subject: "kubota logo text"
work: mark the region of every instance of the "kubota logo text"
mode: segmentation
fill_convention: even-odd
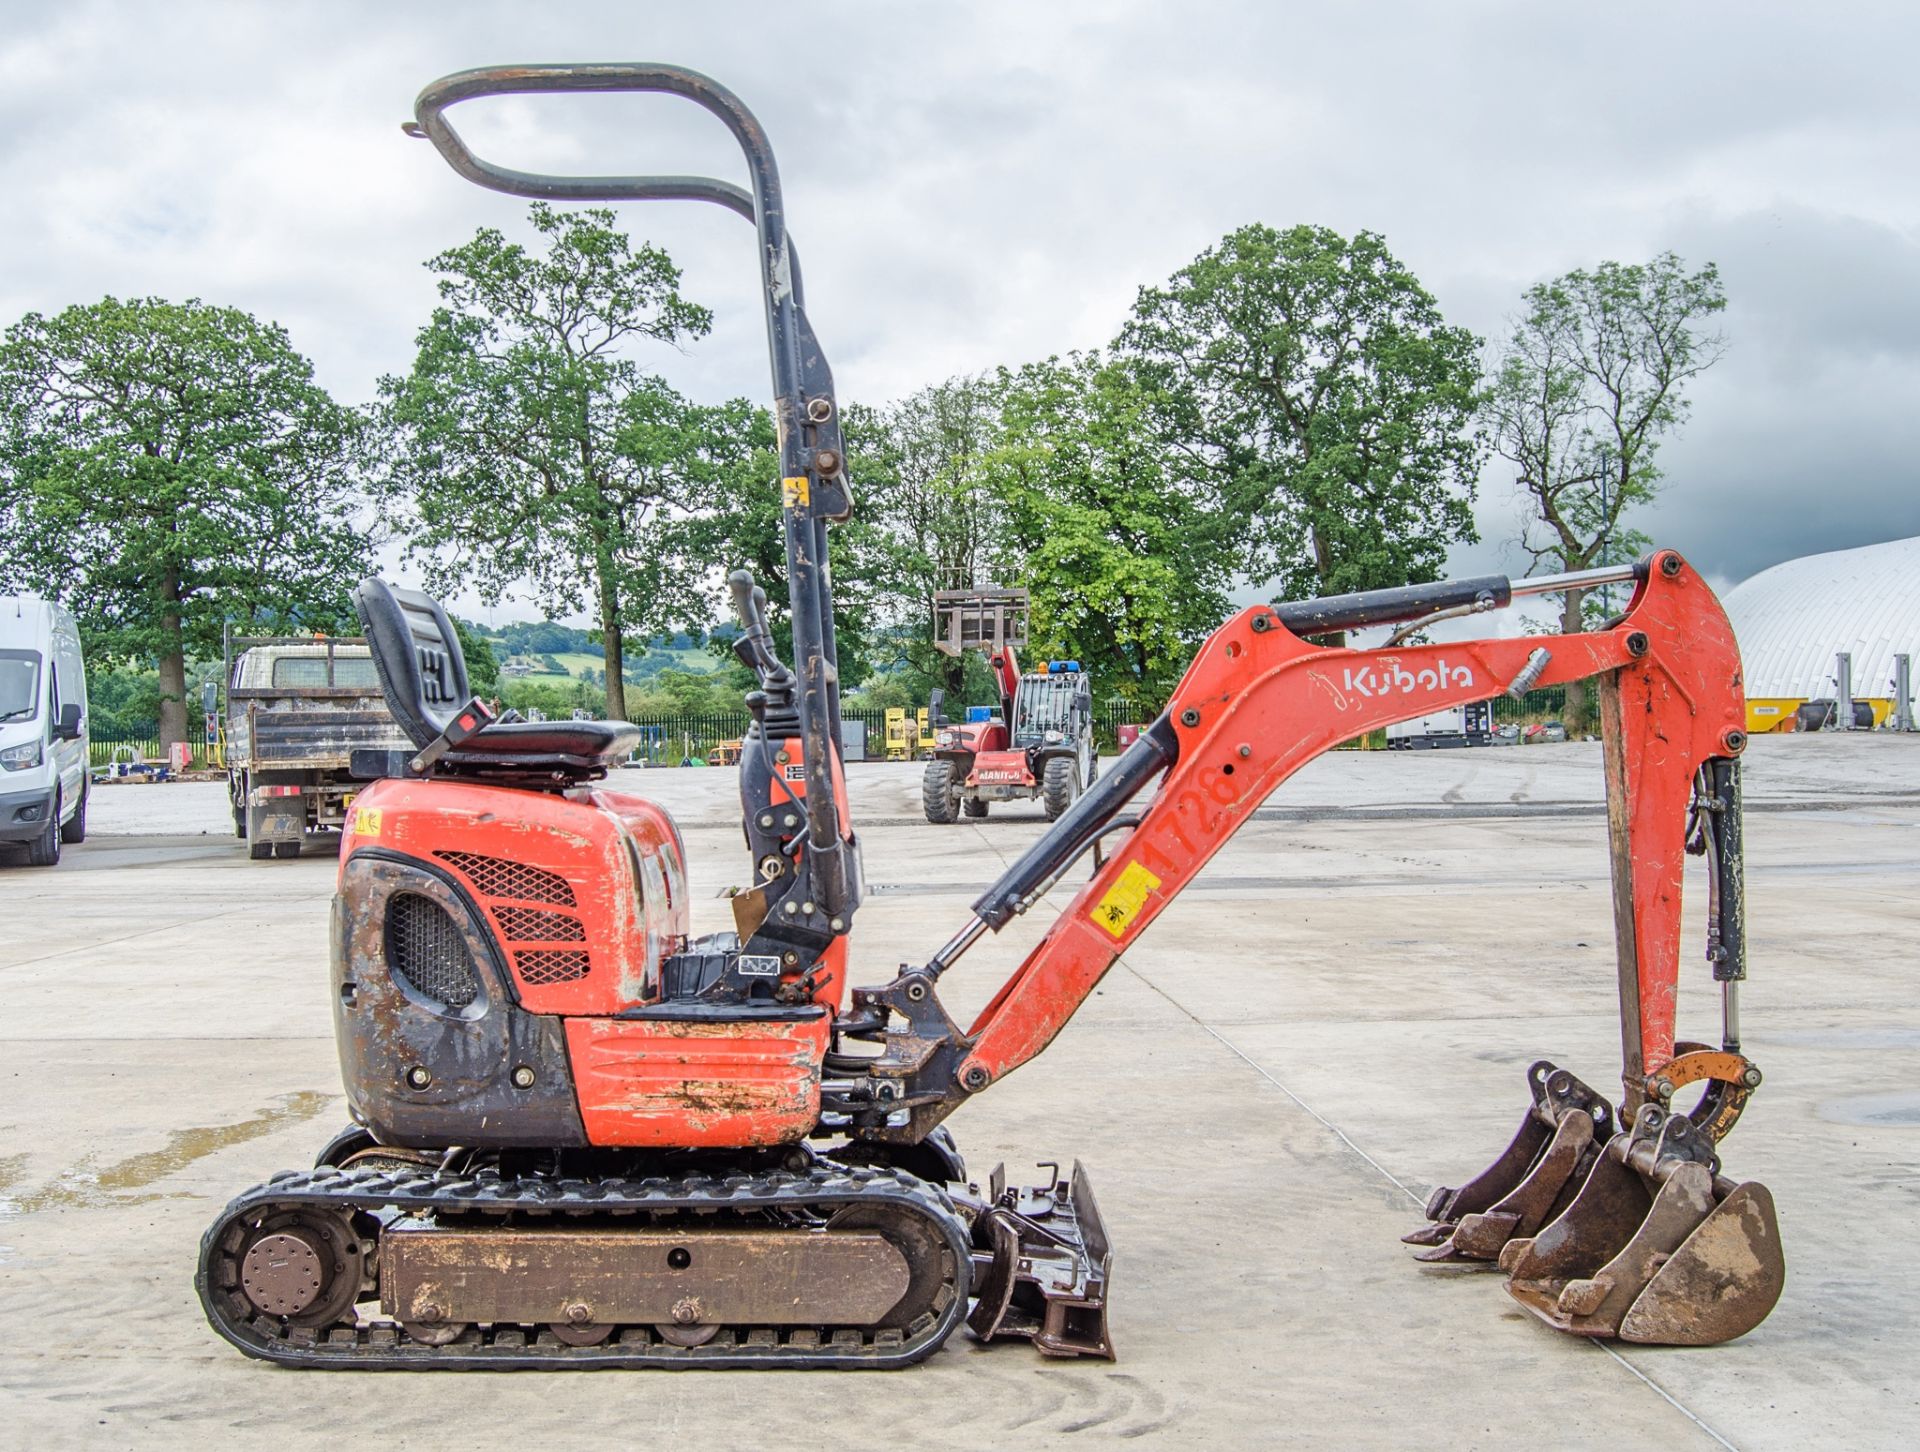
[[[1412,671],[1396,662],[1382,666],[1347,667],[1344,672],[1344,687],[1366,698],[1442,689],[1456,686],[1469,687],[1475,683],[1471,668],[1464,665],[1451,665],[1443,658],[1437,658],[1432,666]]]

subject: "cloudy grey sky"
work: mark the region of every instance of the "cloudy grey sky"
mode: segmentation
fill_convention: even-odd
[[[1920,147],[1920,13],[1910,4],[1401,0],[1397,3],[843,3],[623,3],[5,4],[0,44],[0,321],[108,294],[204,297],[282,321],[338,397],[364,401],[381,373],[401,370],[434,295],[420,261],[486,223],[516,230],[523,204],[469,187],[398,129],[423,83],[464,66],[518,61],[669,60],[705,70],[738,91],[770,129],[808,271],[809,303],[844,396],[877,402],[953,374],[1106,342],[1142,283],[1156,281],[1247,220],[1379,230],[1458,322],[1497,338],[1525,286],[1575,266],[1672,250],[1723,269],[1730,355],[1696,390],[1693,421],[1664,456],[1669,492],[1638,524],[1727,583],[1795,554],[1920,533],[1920,193],[1913,184]],[[482,152],[527,169],[743,172],[730,141],[704,113],[663,99],[592,98],[475,102],[457,120]],[[648,360],[694,396],[765,395],[766,363],[746,227],[717,210],[682,205],[636,210],[631,225],[683,262],[688,293],[719,312],[710,339]],[[1482,544],[1457,553],[1456,572],[1521,566],[1512,483],[1496,460],[1481,485]]]

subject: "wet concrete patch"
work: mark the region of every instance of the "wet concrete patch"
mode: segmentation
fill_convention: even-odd
[[[140,1203],[164,1197],[164,1192],[147,1192],[147,1188],[206,1156],[293,1124],[314,1118],[339,1096],[304,1090],[280,1097],[255,1116],[232,1124],[189,1128],[170,1132],[165,1147],[104,1165],[91,1155],[50,1182],[32,1190],[22,1189],[26,1156],[0,1158],[0,1215],[30,1214],[50,1209],[81,1209]]]
[[[1817,1106],[1816,1113],[1823,1120],[1834,1123],[1883,1127],[1920,1127],[1920,1089],[1850,1097],[1825,1101]]]
[[[1900,1049],[1920,1049],[1920,1027],[1839,1028],[1808,1030],[1770,1030],[1765,1036],[1765,1043],[1808,1047],[1865,1050]]]

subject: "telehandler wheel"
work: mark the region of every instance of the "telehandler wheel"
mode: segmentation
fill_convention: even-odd
[[[963,799],[962,808],[965,816],[972,818],[987,818],[990,803],[985,799],[969,797]]]
[[[954,785],[954,767],[952,762],[942,759],[936,759],[928,762],[923,780],[923,805],[927,819],[934,824],[952,824],[958,817],[959,793]]]
[[[1071,757],[1060,756],[1048,760],[1044,767],[1042,796],[1045,815],[1048,820],[1057,820],[1068,808],[1079,794],[1080,787],[1077,764]]]

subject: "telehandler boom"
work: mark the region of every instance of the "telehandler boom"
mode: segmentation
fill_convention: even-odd
[[[853,509],[830,373],[809,325],[773,156],[757,121],[729,91],[684,68],[640,64],[512,67],[463,72],[426,88],[411,127],[472,181],[513,194],[562,199],[697,199],[725,206],[754,222],[773,366],[795,661],[776,658],[763,593],[743,571],[729,582],[745,630],[735,649],[758,677],[739,775],[753,886],[733,898],[737,932],[690,937],[683,846],[670,818],[647,800],[596,785],[638,738],[627,723],[496,720],[473,694],[452,622],[433,599],[369,578],[354,594],[388,701],[414,750],[364,753],[334,903],[331,999],[352,1124],[321,1149],[315,1169],[278,1175],[235,1198],[205,1233],[196,1283],[210,1323],[246,1354],[293,1366],[345,1368],[890,1367],[925,1359],[965,1320],[978,1338],[1026,1337],[1048,1355],[1107,1357],[1108,1238],[1081,1168],[1032,1188],[972,1183],[943,1120],[1043,1050],[1118,958],[1284,778],[1320,752],[1376,726],[1458,703],[1592,676],[1600,683],[1625,1057],[1619,1104],[1544,1062],[1528,1072],[1532,1104],[1510,1150],[1473,1182],[1436,1194],[1419,1240],[1432,1256],[1500,1261],[1515,1297],[1550,1324],[1582,1335],[1674,1342],[1724,1341],[1766,1316],[1784,1276],[1770,1199],[1719,1174],[1718,1148],[1759,1078],[1738,1047],[1737,986],[1745,974],[1738,759],[1745,744],[1738,658],[1725,616],[1700,576],[1667,549],[1629,567],[1517,582],[1493,576],[1242,610],[1204,644],[1163,715],[983,894],[949,942],[879,987],[848,989],[847,945],[864,889],[842,772],[826,529]],[[445,118],[448,107],[482,95],[582,91],[665,92],[695,101],[725,122],[746,155],[751,190],[699,177],[546,177],[477,159]],[[1592,633],[1350,651],[1311,643],[1329,632],[1482,610],[1602,580],[1633,584],[1627,611]],[[979,938],[1031,908],[1105,838],[1111,852],[988,1006],[964,1029],[940,1006],[938,982]],[[1727,1006],[1718,1049],[1676,1040],[1682,865],[1690,840],[1709,860],[1708,957]],[[1672,1103],[1687,1084],[1707,1086],[1690,1111]]]

